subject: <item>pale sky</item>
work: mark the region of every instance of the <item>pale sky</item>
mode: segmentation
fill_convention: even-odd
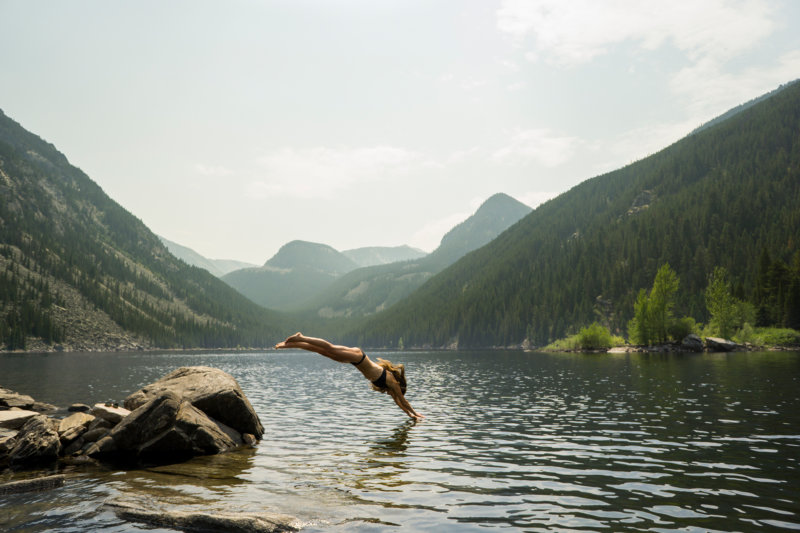
[[[286,242],[299,239],[328,244],[336,249],[407,244],[432,252],[445,232],[470,215],[489,196],[502,191],[533,207],[585,180],[658,151],[724,111],[800,77],[800,1],[655,0],[365,0],[85,1],[0,0],[0,109],[23,126],[52,143],[117,201],[159,234],[209,257],[264,263]]]

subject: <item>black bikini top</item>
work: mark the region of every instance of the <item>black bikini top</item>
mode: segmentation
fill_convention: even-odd
[[[354,366],[357,366],[361,364],[366,357],[366,353],[363,353],[362,358],[357,362],[352,362],[350,363]]]
[[[376,387],[381,388],[387,388],[387,384],[386,379],[387,371],[385,367],[380,377],[372,382]]]

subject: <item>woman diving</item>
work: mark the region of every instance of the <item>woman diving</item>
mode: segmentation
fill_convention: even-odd
[[[377,363],[372,361],[360,348],[334,345],[323,339],[305,336],[298,332],[275,346],[276,349],[301,349],[317,353],[341,363],[352,363],[372,384],[372,388],[377,391],[389,394],[400,408],[410,417],[416,419],[421,419],[425,417],[415,411],[405,398],[406,384],[403,364],[395,365],[384,359],[377,359]]]

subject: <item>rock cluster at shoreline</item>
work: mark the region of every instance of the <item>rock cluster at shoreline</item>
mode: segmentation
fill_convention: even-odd
[[[99,403],[93,406],[74,404],[65,410],[33,400],[30,396],[0,388],[0,473],[9,468],[16,470],[60,461],[71,464],[91,463],[108,460],[112,464],[134,465],[170,463],[197,455],[217,454],[255,443],[263,436],[264,429],[254,409],[233,376],[215,368],[197,366],[180,368],[129,396],[122,406]],[[233,512],[209,510],[183,509],[168,502],[154,510],[152,499],[142,503],[109,501],[103,504],[122,520],[187,531],[251,532],[272,533],[297,532],[303,524],[293,516],[268,512]],[[0,483],[0,495],[55,489],[65,484],[64,474]],[[70,413],[62,418],[48,416]]]
[[[92,407],[76,404],[70,407],[71,414],[61,419],[52,418],[43,413],[56,411],[57,407],[34,401],[31,397],[0,388],[0,469],[8,467],[18,468],[59,460],[74,462],[109,459],[130,462],[168,462],[198,455],[222,453],[246,444],[254,445],[263,436],[263,428],[252,406],[233,377],[223,371],[209,367],[182,367],[131,395],[125,401],[125,407],[99,403]]]
[[[607,351],[610,353],[624,353],[628,352],[643,353],[651,353],[656,352],[660,353],[675,352],[723,352],[746,351],[760,348],[754,346],[739,344],[731,340],[713,337],[707,337],[704,339],[695,334],[689,334],[679,343],[671,343],[648,346],[625,346],[613,348]]]
[[[618,346],[607,349],[603,348],[597,349],[544,349],[544,351],[593,353],[682,353],[693,352],[697,353],[704,352],[712,353],[750,351],[798,350],[798,347],[765,346],[760,346],[749,344],[740,344],[728,339],[709,337],[702,338],[695,334],[690,334],[680,342],[674,342],[652,345],[630,345]],[[536,351],[536,348],[528,347],[526,351]]]

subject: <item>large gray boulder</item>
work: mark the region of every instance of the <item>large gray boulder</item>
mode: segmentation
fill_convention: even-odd
[[[706,337],[706,346],[708,351],[715,352],[729,352],[734,351],[741,348],[738,344],[733,341],[727,339],[711,337]]]
[[[61,447],[59,436],[54,422],[44,415],[36,415],[28,420],[14,437],[5,440],[0,447],[0,464],[13,465],[20,465],[53,460],[57,458]]]
[[[260,439],[263,434],[263,427],[254,409],[236,381],[231,375],[216,368],[200,366],[194,367],[181,367],[166,376],[130,395],[124,402],[125,408],[133,411],[164,392],[171,391],[210,417],[245,434],[251,434]]]
[[[174,392],[168,390],[162,392],[134,410],[117,425],[105,436],[89,447],[86,452],[89,456],[118,455],[133,459],[170,459],[177,456],[188,456],[220,453],[240,446],[243,442],[239,432],[218,421],[212,419]]]
[[[703,342],[701,338],[693,333],[688,335],[682,340],[681,345],[681,349],[685,351],[696,352],[702,352],[704,348]]]

